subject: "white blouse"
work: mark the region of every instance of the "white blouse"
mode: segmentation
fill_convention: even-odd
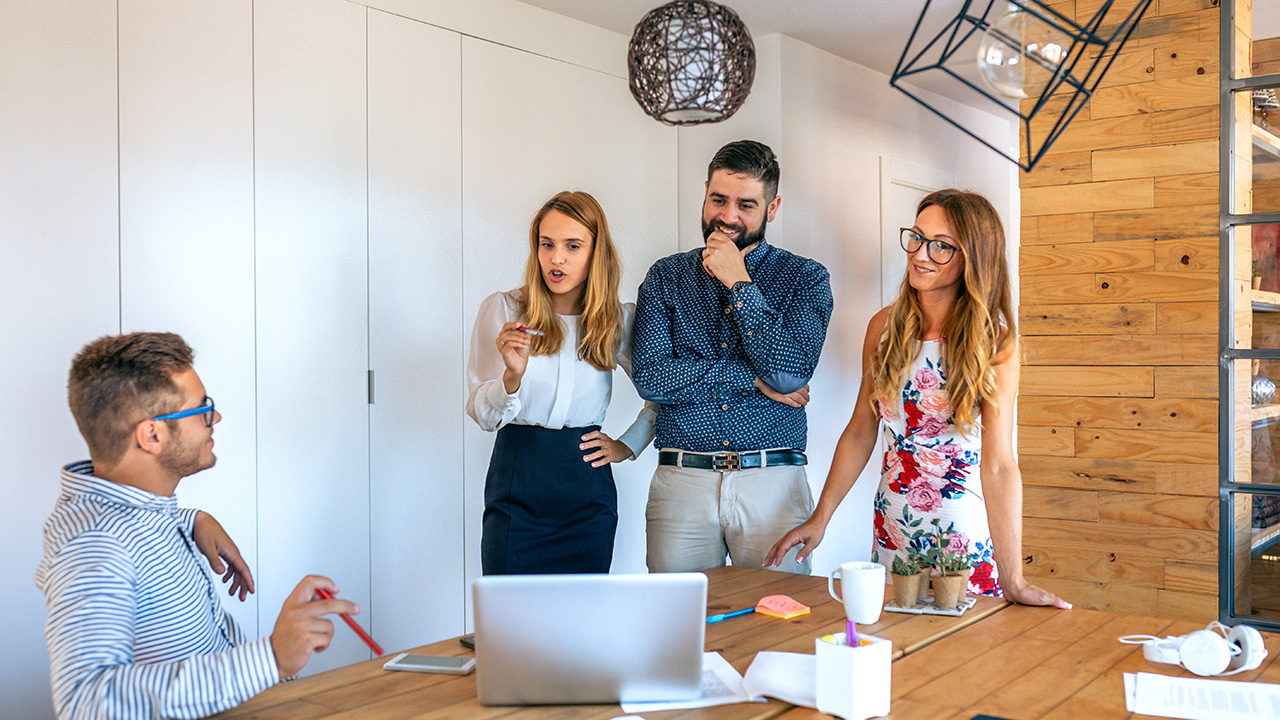
[[[520,320],[517,290],[491,294],[481,304],[472,334],[467,369],[469,392],[467,413],[484,431],[493,431],[508,424],[534,425],[554,429],[602,424],[611,398],[613,372],[600,370],[577,356],[579,318],[575,315],[558,315],[565,329],[565,340],[559,352],[551,356],[530,355],[520,386],[514,394],[507,394],[502,379],[506,368],[495,342],[503,324]],[[654,438],[656,405],[647,402],[629,429],[618,439],[632,450],[632,458],[637,457]],[[623,308],[623,336],[616,358],[620,367],[631,376],[631,337],[634,319],[634,303],[624,303]]]

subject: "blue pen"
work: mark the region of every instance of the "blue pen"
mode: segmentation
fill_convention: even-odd
[[[754,607],[744,609],[727,613],[718,614],[710,616],[706,619],[708,624],[716,623],[726,619],[756,612]]]

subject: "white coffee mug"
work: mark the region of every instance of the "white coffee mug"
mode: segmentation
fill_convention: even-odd
[[[843,603],[847,619],[859,624],[872,624],[878,621],[884,600],[886,577],[884,565],[873,562],[846,562],[832,572],[828,582],[828,587],[830,595]],[[834,588],[834,582],[838,577],[841,582],[841,595],[837,595]]]

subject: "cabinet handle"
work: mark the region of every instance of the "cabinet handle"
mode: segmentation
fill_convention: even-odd
[[[367,390],[368,394],[368,404],[373,405],[375,401],[374,400],[375,381],[374,376],[374,369],[368,369],[368,376],[367,380],[368,384]]]

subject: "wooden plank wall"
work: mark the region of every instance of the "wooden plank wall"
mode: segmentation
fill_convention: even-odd
[[[1024,569],[1029,577],[1079,606],[1202,621],[1217,617],[1218,175],[1219,10],[1217,0],[1156,0],[1094,97],[1032,173],[1021,175],[1020,320],[1025,364],[1019,403],[1019,453],[1024,482]],[[1096,13],[1100,0],[1075,0],[1054,7],[1083,21]],[[1127,11],[1136,0],[1121,0],[1116,6]]]

